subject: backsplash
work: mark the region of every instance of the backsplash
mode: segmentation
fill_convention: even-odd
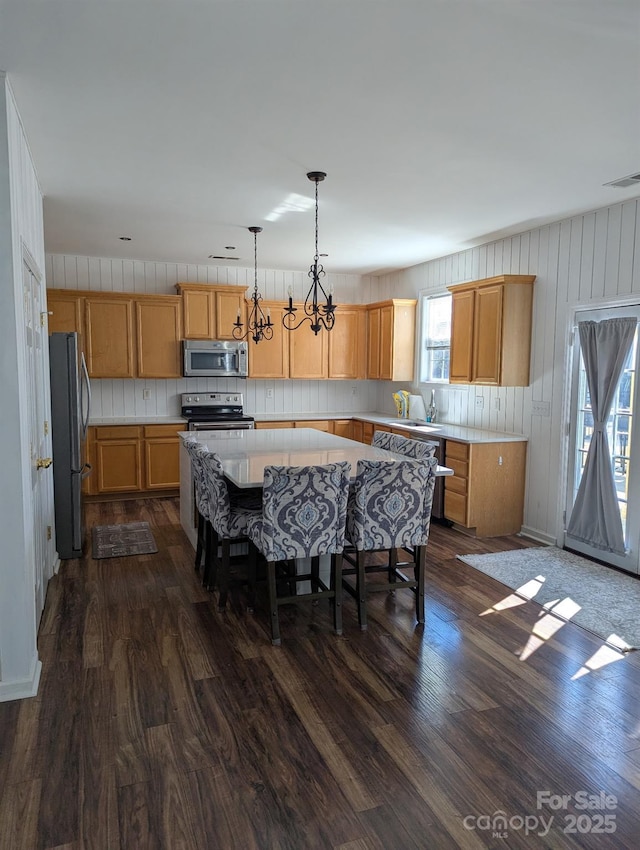
[[[186,378],[157,380],[135,379],[94,379],[91,383],[92,396],[91,419],[130,416],[141,417],[180,416],[180,395],[184,392],[239,392],[243,393],[245,411],[248,415],[265,414],[281,414],[284,419],[298,413],[355,413],[375,410],[377,402],[377,382],[364,380],[352,381],[255,380],[249,379]],[[143,390],[149,390],[149,400],[143,399]]]

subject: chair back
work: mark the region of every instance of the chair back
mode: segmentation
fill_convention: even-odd
[[[282,466],[266,466],[264,472],[261,547],[267,561],[287,560],[343,552],[344,545],[347,501],[349,487],[350,465],[347,461],[319,466],[290,467]]]
[[[347,536],[357,550],[371,551],[426,545],[428,540],[437,461],[433,458],[416,460],[407,458],[399,461],[359,460],[357,468],[357,474],[349,499],[347,522]]]
[[[398,435],[388,432],[375,430],[373,435],[372,444],[375,447],[390,451],[398,451],[395,447],[395,442]]]
[[[225,538],[235,536],[231,529],[232,521],[232,510],[228,487],[224,475],[221,459],[217,454],[205,448],[200,454],[200,458],[203,468],[205,489],[209,500],[210,522],[219,536]]]
[[[190,457],[195,491],[196,506],[199,512],[205,519],[210,520],[210,500],[205,481],[204,465],[202,459],[203,453],[208,454],[208,449],[201,443],[194,439],[185,439],[184,445]]]
[[[393,451],[415,459],[424,459],[433,457],[437,447],[436,443],[408,438],[400,435],[394,435],[395,439]]]

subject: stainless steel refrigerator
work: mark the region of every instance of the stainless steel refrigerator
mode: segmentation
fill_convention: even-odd
[[[55,512],[56,546],[60,559],[81,557],[84,539],[81,495],[82,479],[90,473],[90,465],[83,463],[82,455],[83,443],[86,438],[90,409],[90,385],[85,359],[79,348],[78,333],[52,333],[49,339],[50,365],[53,469]]]

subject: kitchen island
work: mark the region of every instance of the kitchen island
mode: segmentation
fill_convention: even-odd
[[[321,465],[343,461],[350,462],[352,479],[356,476],[357,460],[366,459],[380,460],[406,458],[400,455],[369,445],[309,428],[257,430],[201,431],[197,433],[197,439],[220,456],[225,476],[235,485],[242,488],[261,487],[263,482],[264,468],[268,465],[290,465],[294,466]],[[184,445],[184,439],[193,439],[193,432],[186,431],[179,434],[182,441],[180,457],[180,510],[182,527],[195,548],[197,538],[196,522],[190,459]],[[453,474],[453,470],[438,465],[435,475],[444,476]]]

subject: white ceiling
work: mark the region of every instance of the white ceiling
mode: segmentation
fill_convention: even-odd
[[[207,264],[209,254],[239,257],[238,265],[253,266],[253,237],[245,228],[259,224],[258,263],[263,268],[306,269],[314,253],[314,211],[283,211],[275,221],[267,218],[294,194],[313,198],[314,186],[305,176],[310,169],[329,173],[319,188],[320,247],[327,271],[367,273],[401,268],[542,223],[637,196],[638,190],[603,187],[603,183],[640,171],[640,6],[637,0],[217,0],[9,0],[0,0],[0,69],[6,71],[25,127],[44,196],[46,250],[50,252]]]

